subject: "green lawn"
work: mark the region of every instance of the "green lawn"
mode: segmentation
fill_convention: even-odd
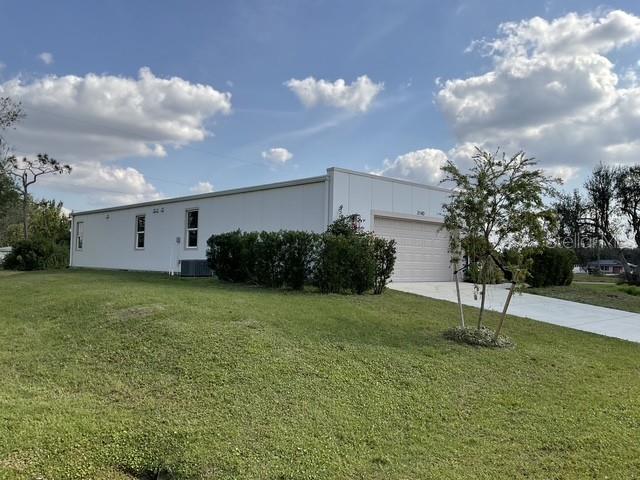
[[[624,285],[618,285],[610,283],[594,283],[590,284],[584,283],[574,283],[568,286],[560,286],[540,288],[529,288],[525,292],[588,304],[606,307],[631,312],[640,313],[640,287]]]
[[[573,281],[576,282],[602,283],[616,283],[620,281],[620,276],[616,275],[615,276],[597,275],[592,275],[585,273],[574,273],[573,277]]]
[[[640,477],[640,345],[516,318],[507,319],[506,331],[519,345],[513,350],[487,350],[449,343],[440,334],[456,321],[456,305],[391,291],[381,296],[327,296],[219,284],[211,280],[179,280],[151,274],[71,271],[55,273],[26,273],[0,277],[0,478],[49,479],[136,479],[159,464],[170,465],[182,478],[249,479],[418,479],[505,478],[576,479],[593,478],[628,479]]]

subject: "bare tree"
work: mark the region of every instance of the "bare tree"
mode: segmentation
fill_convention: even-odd
[[[29,193],[28,191],[30,186],[36,183],[37,179],[44,175],[55,174],[67,174],[71,173],[71,168],[68,164],[63,164],[45,154],[38,154],[35,160],[29,159],[25,157],[21,160],[13,156],[8,158],[4,168],[7,174],[14,179],[18,187],[22,200],[23,227],[24,239],[28,240],[28,230],[29,220],[28,215]]]
[[[637,247],[640,248],[640,165],[620,167],[616,170],[615,179],[615,194],[620,212],[627,218],[630,232],[633,236]]]
[[[585,184],[591,212],[590,218],[584,218],[584,224],[590,224],[594,227],[595,233],[598,239],[604,241],[605,245],[612,248],[617,252],[624,269],[626,279],[630,279],[631,273],[630,268],[623,251],[617,238],[618,228],[614,220],[617,208],[616,201],[616,180],[617,174],[615,169],[602,163],[594,168],[591,176]]]

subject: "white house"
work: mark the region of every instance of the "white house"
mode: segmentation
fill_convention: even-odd
[[[116,269],[177,272],[206,258],[207,240],[211,234],[235,230],[252,231],[289,229],[322,232],[338,215],[341,206],[344,215],[358,213],[364,218],[364,227],[381,236],[397,239],[397,259],[393,281],[444,281],[453,278],[449,262],[447,233],[442,229],[442,204],[447,201],[449,191],[442,188],[337,168],[328,168],[326,175],[285,182],[74,213],[72,217],[73,238],[70,259],[70,266]]]

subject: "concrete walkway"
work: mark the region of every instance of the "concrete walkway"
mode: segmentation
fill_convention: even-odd
[[[530,294],[514,294],[508,313],[515,316],[524,317],[561,326],[640,343],[640,314]],[[457,302],[455,282],[422,282],[420,283],[391,283],[388,287],[397,290],[452,302]],[[486,309],[501,312],[506,299],[508,285],[489,285],[487,290]],[[480,297],[474,301],[473,292],[473,285],[468,283],[460,283],[463,304],[476,307],[480,307]]]

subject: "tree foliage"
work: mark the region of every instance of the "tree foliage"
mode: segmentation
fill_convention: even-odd
[[[526,156],[523,151],[509,157],[503,152],[492,153],[476,148],[469,171],[462,171],[456,164],[449,160],[442,169],[444,173],[444,181],[454,186],[449,203],[444,205],[444,227],[450,234],[450,249],[453,263],[457,264],[463,256],[463,241],[466,242],[465,251],[479,267],[479,282],[482,286],[481,294],[482,298],[477,328],[481,328],[486,294],[486,275],[492,261],[512,280],[512,289],[507,302],[516,286],[524,280],[527,266],[524,261],[512,264],[501,253],[506,249],[536,248],[546,244],[549,226],[556,218],[543,202],[546,195],[555,195],[555,185],[559,180],[548,177],[537,167],[534,159]],[[508,307],[507,303],[504,310],[503,320]],[[499,335],[500,325],[495,335]]]
[[[69,174],[72,170],[70,166],[50,157],[46,154],[38,154],[35,159],[24,157],[21,160],[14,156],[9,157],[5,163],[4,170],[15,182],[20,193],[22,201],[22,209],[23,231],[25,241],[29,237],[29,187],[37,182],[38,178],[47,175],[54,175]]]
[[[595,237],[594,229],[589,225],[585,225],[584,219],[588,216],[590,209],[589,205],[577,189],[569,194],[560,194],[553,206],[557,215],[557,236],[558,243],[564,246],[572,246],[576,248],[585,247],[589,246],[590,241]]]
[[[14,100],[9,97],[0,97],[0,130],[4,130],[11,127],[25,116],[21,103]]]
[[[626,218],[629,228],[629,232],[634,239],[636,246],[640,248],[640,165],[626,166],[618,168],[615,174],[615,197],[620,213]]]

